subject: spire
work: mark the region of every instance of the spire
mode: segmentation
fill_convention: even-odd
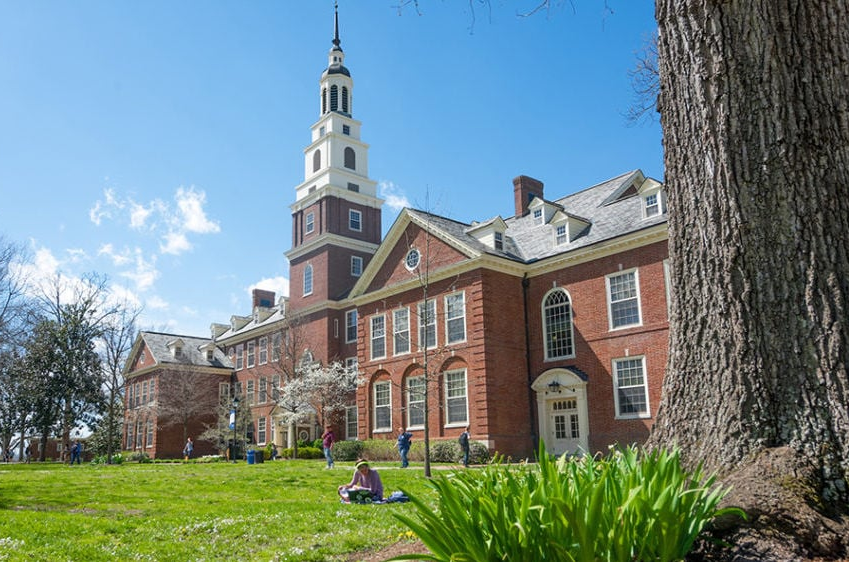
[[[339,36],[339,31],[338,8],[338,2],[335,2],[334,5],[335,18],[334,27],[334,38],[332,42],[335,49],[341,50],[340,44],[341,42]]]

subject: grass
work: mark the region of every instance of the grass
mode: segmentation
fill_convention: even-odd
[[[338,463],[334,470],[324,470],[322,460],[271,461],[254,465],[225,463],[151,464],[126,463],[121,465],[0,464],[0,561],[33,560],[158,560],[347,560],[350,553],[377,548],[396,542],[407,529],[394,515],[412,510],[411,504],[347,505],[339,503],[335,487],[350,480],[354,463]],[[422,498],[436,498],[419,469],[395,470],[395,464],[380,467],[386,495],[401,488]]]

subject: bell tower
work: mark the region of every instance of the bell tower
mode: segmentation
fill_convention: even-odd
[[[377,249],[381,239],[381,208],[383,201],[377,197],[376,182],[368,176],[368,145],[360,139],[361,122],[353,118],[353,81],[340,44],[338,5],[334,14],[334,35],[328,55],[328,64],[319,81],[319,118],[311,127],[311,142],[304,150],[304,181],[295,188],[295,202],[290,206],[292,213],[292,247],[286,254],[290,264],[290,306],[293,313],[314,315],[323,310],[327,313],[327,333],[332,340],[338,332],[331,324],[340,322],[334,316],[333,310],[344,319],[343,303],[338,302],[346,297]],[[315,357],[320,360],[333,359],[332,344],[327,351],[327,357]]]

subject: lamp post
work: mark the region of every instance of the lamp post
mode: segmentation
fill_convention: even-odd
[[[236,464],[236,449],[237,451],[236,442],[236,434],[237,432],[236,427],[237,413],[239,402],[238,396],[234,396],[232,403],[232,409],[230,413],[230,425],[233,431],[233,438],[231,448],[231,461]]]

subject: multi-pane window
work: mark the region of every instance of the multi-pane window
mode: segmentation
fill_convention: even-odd
[[[351,256],[351,276],[358,277],[362,275],[363,267],[363,258],[359,256]]]
[[[445,384],[445,400],[446,424],[450,425],[457,424],[465,424],[468,420],[467,397],[466,370],[463,370],[446,372],[444,376]]]
[[[248,404],[255,404],[255,380],[247,380],[246,383],[246,392],[247,396],[246,396]]]
[[[362,213],[359,211],[351,209],[349,212],[349,229],[358,232],[362,230]]]
[[[143,448],[143,441],[144,423],[141,421],[137,421],[135,425],[136,429],[136,443],[139,448]]]
[[[348,406],[346,409],[346,439],[351,440],[357,439],[358,435],[358,413],[357,406]]]
[[[311,212],[306,214],[305,229],[305,234],[313,233],[315,224],[314,217],[314,213]]]
[[[494,248],[499,251],[503,251],[503,233],[499,232],[494,232]]]
[[[465,310],[465,304],[464,293],[460,292],[445,296],[446,334],[446,339],[449,344],[465,341],[466,337]]]
[[[538,208],[533,210],[533,221],[535,225],[539,225],[543,224],[543,213],[542,209]]]
[[[133,429],[131,424],[126,425],[126,435],[125,439],[126,445],[126,449],[130,450],[134,449]]]
[[[381,315],[371,317],[371,358],[373,359],[385,357],[386,353],[385,328],[385,316]]]
[[[306,296],[311,294],[313,290],[313,269],[311,264],[307,264],[304,270],[303,277],[303,295]]]
[[[571,303],[568,295],[565,290],[555,289],[546,296],[543,305],[545,348],[545,359],[550,360],[574,356],[574,348]]]
[[[409,312],[409,308],[404,308],[393,311],[393,349],[395,355],[407,353],[410,351],[410,335]]]
[[[278,400],[280,396],[280,391],[281,375],[274,375],[272,378],[272,383],[271,394],[274,401]]]
[[[268,359],[268,338],[264,336],[259,339],[259,364],[262,365],[267,363]]]
[[[282,336],[279,332],[272,335],[272,361],[275,362],[279,361],[280,357],[281,348],[282,342]]]
[[[647,417],[649,413],[647,389],[645,374],[645,357],[631,357],[623,359],[613,360],[613,376],[615,384],[615,398],[617,410],[617,417]]]
[[[646,219],[666,212],[665,203],[662,190],[647,195],[643,198],[644,206],[644,215]]]
[[[566,225],[557,225],[556,228],[556,244],[559,245],[565,244],[568,240],[567,235],[567,230]]]
[[[357,319],[358,321],[357,309],[346,312],[346,343],[351,343],[356,341],[357,337]]]
[[[146,447],[151,448],[153,445],[153,440],[154,436],[153,429],[153,424],[152,420],[146,421]]]
[[[219,402],[223,404],[229,404],[230,388],[230,384],[225,382],[221,382],[223,383],[219,383]]]
[[[257,419],[257,444],[263,444],[266,442],[267,426],[267,420],[264,416]],[[261,450],[259,454],[262,454]]]
[[[610,323],[611,329],[640,324],[640,308],[638,296],[638,282],[636,269],[626,272],[607,276],[608,299]]]
[[[374,426],[376,430],[391,430],[391,385],[390,381],[381,381],[374,384],[373,390],[374,394]]]
[[[407,381],[407,427],[424,426],[425,385],[425,378],[421,376],[409,378]]]
[[[268,398],[268,394],[267,389],[268,385],[268,381],[266,377],[261,377],[259,381],[259,402],[263,403],[267,402]]]
[[[431,348],[436,346],[437,339],[436,332],[436,300],[429,300],[418,304],[418,344],[420,348]]]
[[[247,343],[247,367],[250,368],[255,366],[255,358],[256,344],[253,340]]]
[[[554,416],[553,414],[555,439],[576,439],[580,438],[580,431],[579,416],[577,406],[577,399],[571,398],[554,402],[553,406]]]
[[[355,355],[354,357],[349,357],[345,359],[345,368],[349,371],[354,372],[358,372],[358,359]]]
[[[148,402],[148,383],[149,382],[145,381],[142,384],[142,394],[141,403],[143,404],[147,404]]]

